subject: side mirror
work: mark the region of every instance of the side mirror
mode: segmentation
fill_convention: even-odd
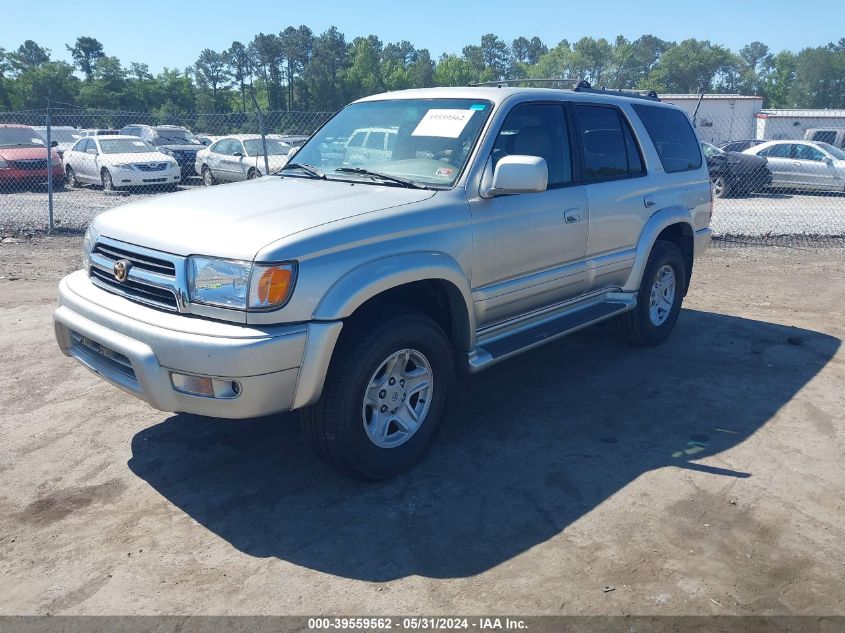
[[[240,157],[240,158],[244,157],[244,154],[241,152],[237,151],[233,153],[234,158],[235,157]]]
[[[548,169],[545,159],[536,156],[522,155],[510,155],[500,159],[495,168],[489,194],[493,196],[523,193],[541,192],[547,190],[548,180]]]
[[[51,147],[56,147],[58,146],[58,142],[56,140],[52,140],[51,143]]]
[[[825,156],[827,157],[824,157],[822,162],[828,165],[832,165],[833,163],[833,159],[829,157]]]

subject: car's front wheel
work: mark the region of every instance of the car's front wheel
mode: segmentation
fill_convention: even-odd
[[[202,181],[204,186],[213,186],[216,182],[214,177],[210,169],[206,164],[202,168]]]
[[[80,185],[76,177],[73,168],[70,166],[66,166],[66,181],[70,188],[76,188]]]
[[[714,198],[724,198],[729,196],[731,192],[731,188],[730,184],[725,176],[720,174],[711,176],[711,187]]]
[[[409,468],[421,458],[435,436],[451,395],[454,376],[454,366],[450,345],[443,331],[434,321],[419,313],[399,311],[389,306],[383,306],[351,320],[345,325],[326,377],[321,401],[303,413],[303,431],[318,455],[342,472],[364,480],[378,480],[392,477]]]
[[[101,173],[101,177],[102,187],[104,191],[114,191],[114,186],[112,177],[108,169],[104,168]]]

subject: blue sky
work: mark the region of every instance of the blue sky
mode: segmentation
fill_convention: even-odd
[[[257,32],[277,32],[290,25],[307,24],[316,34],[335,24],[349,38],[374,33],[386,42],[407,39],[420,48],[428,48],[435,58],[444,52],[459,52],[463,45],[480,40],[481,35],[492,31],[509,42],[515,37],[539,35],[550,47],[566,37],[571,41],[585,35],[610,39],[620,34],[632,39],[647,32],[672,41],[695,36],[736,50],[749,41],[761,40],[777,51],[819,45],[845,37],[845,0],[816,0],[806,3],[778,0],[704,0],[700,2],[655,0],[603,0],[596,2],[568,3],[563,0],[544,0],[467,2],[432,0],[410,2],[378,0],[334,2],[311,0],[261,0],[255,1],[179,0],[109,1],[5,0],[0,31],[0,48],[13,49],[29,38],[52,50],[54,58],[70,59],[64,46],[80,35],[92,35],[102,41],[107,54],[117,56],[126,66],[130,61],[146,62],[155,73],[165,66],[181,68],[192,63],[203,48],[223,50],[235,39],[247,43]]]

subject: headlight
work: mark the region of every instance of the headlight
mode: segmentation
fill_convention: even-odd
[[[129,163],[117,163],[119,164],[114,164],[114,167],[120,169],[128,169],[130,170],[134,169],[134,165]]]
[[[83,269],[87,272],[89,272],[90,266],[91,252],[99,236],[90,224],[85,233],[83,241],[82,263]]]
[[[5,159],[0,158],[0,169],[6,169],[8,168],[8,164]]]
[[[192,302],[242,310],[251,309],[260,310],[276,308],[284,304],[288,299],[292,291],[295,274],[295,265],[291,263],[267,265],[241,261],[192,256],[189,260],[188,271],[189,294]]]
[[[168,148],[161,148],[160,151],[165,154],[171,156],[175,155],[174,154],[173,150],[172,150]]]

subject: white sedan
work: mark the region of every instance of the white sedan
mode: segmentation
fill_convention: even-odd
[[[832,191],[845,192],[845,151],[823,142],[795,141],[784,140],[766,142],[747,149],[743,153],[766,157],[768,167],[772,174],[771,187],[782,188]]]
[[[64,154],[64,161],[67,184],[71,187],[76,187],[82,184],[100,184],[105,192],[122,187],[155,186],[163,188],[174,189],[181,179],[181,171],[175,159],[162,153],[147,142],[137,137],[122,135],[102,135],[82,138],[69,150]]]
[[[230,182],[254,179],[265,174],[264,144],[260,135],[232,135],[219,140],[207,148],[197,153],[195,170],[202,177],[204,185],[210,186],[220,182]],[[286,163],[293,146],[279,139],[266,137],[267,161],[270,173],[277,171]]]

